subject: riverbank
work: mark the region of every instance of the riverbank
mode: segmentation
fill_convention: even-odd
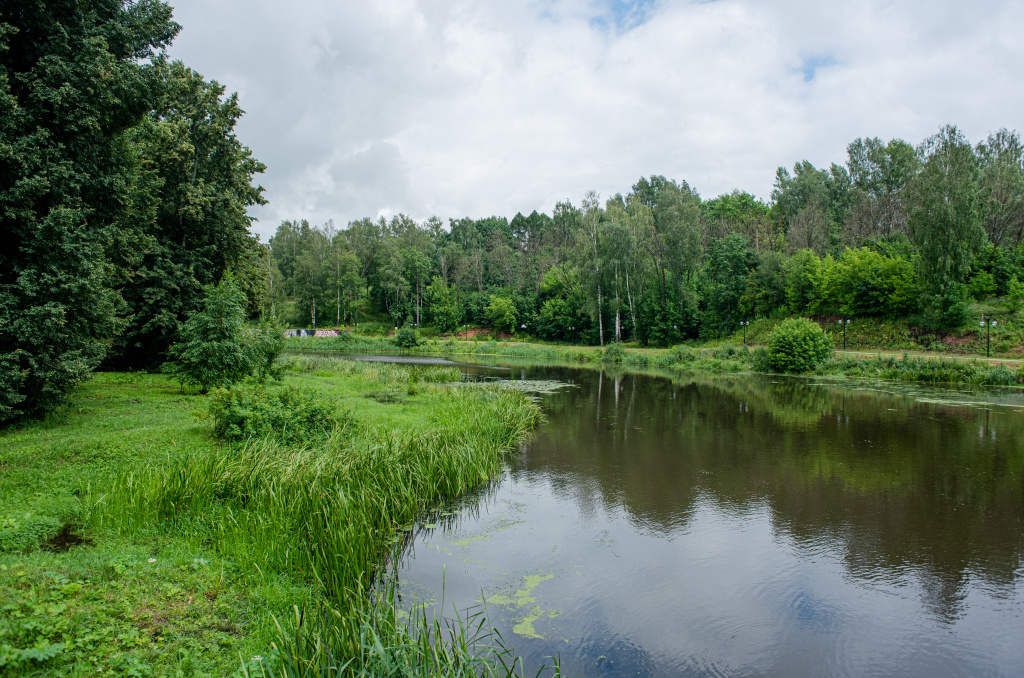
[[[270,385],[268,392],[292,386],[317,391],[345,424],[311,445],[268,439],[243,444],[214,439],[208,397],[186,393],[162,375],[100,374],[77,392],[73,406],[60,417],[0,433],[0,494],[5,497],[0,523],[0,603],[10,612],[0,624],[0,663],[5,675],[135,675],[140,676],[313,675],[332,664],[373,672],[384,662],[404,666],[405,675],[473,675],[496,672],[509,657],[499,644],[430,643],[436,634],[487,635],[483,626],[444,630],[421,619],[399,619],[377,577],[392,552],[407,540],[417,514],[484,481],[498,469],[502,452],[529,433],[539,414],[534,402],[519,392],[458,388],[459,370],[293,357],[282,385]]]
[[[426,340],[415,349],[402,351],[390,340],[381,338],[343,337],[315,338],[289,338],[288,350],[300,352],[360,351],[399,352],[456,357],[497,357],[577,364],[612,364],[634,369],[660,368],[672,372],[723,373],[753,372],[770,373],[765,346],[721,342],[705,348],[683,345],[667,349],[640,348],[628,345],[610,345],[604,348],[535,344],[509,341],[443,340]],[[1005,358],[986,359],[974,356],[955,356],[933,353],[845,351],[836,350],[828,360],[809,373],[819,376],[860,379],[864,378],[921,383],[1014,386],[1024,385],[1024,364],[1019,359]]]

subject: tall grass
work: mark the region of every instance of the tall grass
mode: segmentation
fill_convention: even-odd
[[[1003,364],[994,364],[973,360],[960,360],[945,358],[927,358],[905,355],[900,358],[889,356],[879,356],[871,358],[861,358],[845,355],[836,355],[815,372],[821,374],[840,374],[845,376],[875,378],[923,383],[1007,386],[1024,384],[1024,370],[1010,368]]]
[[[310,374],[318,376],[355,377],[365,381],[376,382],[383,386],[392,386],[405,384],[410,382],[443,383],[459,382],[463,376],[459,367],[439,365],[408,365],[396,363],[358,361],[329,355],[299,355],[287,357],[284,361],[285,371]]]
[[[453,386],[435,386],[432,395],[433,420],[428,430],[417,432],[367,428],[338,431],[316,446],[287,445],[268,438],[185,456],[167,465],[125,473],[105,495],[90,497],[89,519],[93,527],[123,532],[170,531],[208,541],[257,578],[283,574],[312,586],[323,599],[280,626],[277,640],[260,667],[269,676],[374,675],[478,675],[483,665],[500,672],[507,652],[490,642],[482,655],[475,648],[481,634],[432,625],[422,618],[413,628],[396,620],[392,590],[382,583],[383,567],[409,534],[406,528],[424,508],[457,496],[493,476],[499,467],[501,453],[530,432],[539,414],[537,405],[520,393],[503,390],[468,390]],[[458,379],[458,370],[305,358],[293,362],[292,369],[402,384],[417,376],[437,380]]]

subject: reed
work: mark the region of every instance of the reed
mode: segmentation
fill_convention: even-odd
[[[131,534],[154,531],[188,535],[210,543],[256,578],[284,575],[311,586],[320,600],[278,627],[277,638],[258,668],[268,676],[372,675],[480,675],[482,666],[501,672],[511,655],[493,638],[472,625],[446,626],[413,617],[413,623],[400,623],[396,617],[392,590],[382,583],[386,563],[411,536],[409,528],[422,510],[457,496],[492,477],[499,468],[502,452],[526,437],[540,415],[537,405],[522,393],[500,389],[465,389],[455,385],[430,385],[432,421],[424,430],[396,430],[378,426],[340,429],[317,444],[295,445],[269,438],[188,454],[166,464],[125,473],[104,495],[87,497],[89,523],[96,529]],[[319,375],[344,376],[382,385],[420,381],[458,381],[460,371],[446,367],[412,368],[403,365],[362,363],[318,357],[292,359],[289,369]]]

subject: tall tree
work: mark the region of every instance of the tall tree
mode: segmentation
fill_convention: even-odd
[[[877,243],[907,233],[908,208],[906,190],[919,168],[918,156],[913,146],[900,139],[894,139],[886,144],[877,138],[857,139],[847,146],[847,164],[853,188],[851,209],[843,226],[846,244],[857,246],[869,241]]]
[[[991,135],[977,146],[977,154],[980,165],[980,202],[979,207],[984,227],[989,241],[996,246],[1015,247],[1024,241],[1024,146],[1018,133],[1004,128]]]
[[[154,61],[159,96],[152,111],[124,139],[139,157],[139,165],[152,187],[150,194],[160,196],[146,219],[134,219],[120,224],[121,233],[131,233],[140,255],[114,258],[122,273],[118,285],[130,313],[129,325],[115,343],[109,362],[120,367],[152,367],[162,362],[170,344],[178,338],[180,323],[201,304],[204,287],[216,282],[226,269],[243,267],[249,259],[257,256],[260,245],[250,231],[249,206],[265,204],[261,187],[252,185],[253,176],[266,169],[236,137],[234,128],[243,113],[236,94],[225,96],[225,87],[205,79],[179,62],[168,63],[161,59]]]
[[[970,265],[985,239],[978,207],[978,163],[972,146],[955,126],[947,125],[936,134],[924,141],[919,149],[923,167],[911,185],[912,203],[910,214],[910,230],[912,239],[919,250],[922,278],[929,292],[944,296],[950,286],[963,283],[970,271]]]
[[[103,359],[115,333],[123,324],[117,316],[121,301],[112,284],[116,272],[110,258],[121,247],[135,248],[135,243],[123,238],[117,227],[134,219],[128,211],[146,201],[131,193],[138,187],[135,159],[125,147],[124,135],[151,109],[160,66],[152,62],[181,28],[171,20],[171,7],[155,0],[132,3],[121,0],[53,0],[45,2],[5,2],[0,5],[0,422],[49,411],[63,403],[69,393]]]

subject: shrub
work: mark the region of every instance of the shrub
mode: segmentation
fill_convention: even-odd
[[[805,318],[789,319],[780,324],[768,337],[768,364],[770,369],[782,372],[803,372],[813,369],[830,356],[832,346],[830,338],[824,334],[819,324]]]
[[[274,317],[261,319],[258,329],[250,344],[253,373],[257,380],[262,383],[269,377],[279,380],[282,367],[277,362],[285,347],[286,342],[283,329]]]
[[[750,357],[752,369],[758,372],[767,372],[771,369],[768,358],[768,350],[762,346],[758,346],[751,351],[751,355]]]
[[[214,435],[225,440],[242,440],[255,437],[273,436],[285,441],[298,443],[325,438],[337,428],[351,426],[353,419],[347,411],[340,416],[335,415],[334,406],[314,391],[293,386],[272,390],[257,386],[220,389],[213,392],[210,402],[209,411],[214,420]]]
[[[1008,305],[1012,311],[1019,311],[1024,305],[1024,284],[1019,281],[1015,274],[1007,283],[1007,291]]]
[[[355,333],[360,335],[369,336],[385,336],[385,328],[384,324],[377,322],[364,322],[359,324],[355,328]]]
[[[395,344],[400,348],[406,349],[413,348],[419,345],[419,343],[415,329],[408,325],[402,327],[398,332],[395,338]]]
[[[738,352],[732,344],[725,344],[715,349],[712,353],[712,357],[722,360],[728,359],[734,357]]]
[[[625,356],[625,352],[619,343],[614,343],[607,346],[604,350],[602,358],[602,362],[621,363]]]

